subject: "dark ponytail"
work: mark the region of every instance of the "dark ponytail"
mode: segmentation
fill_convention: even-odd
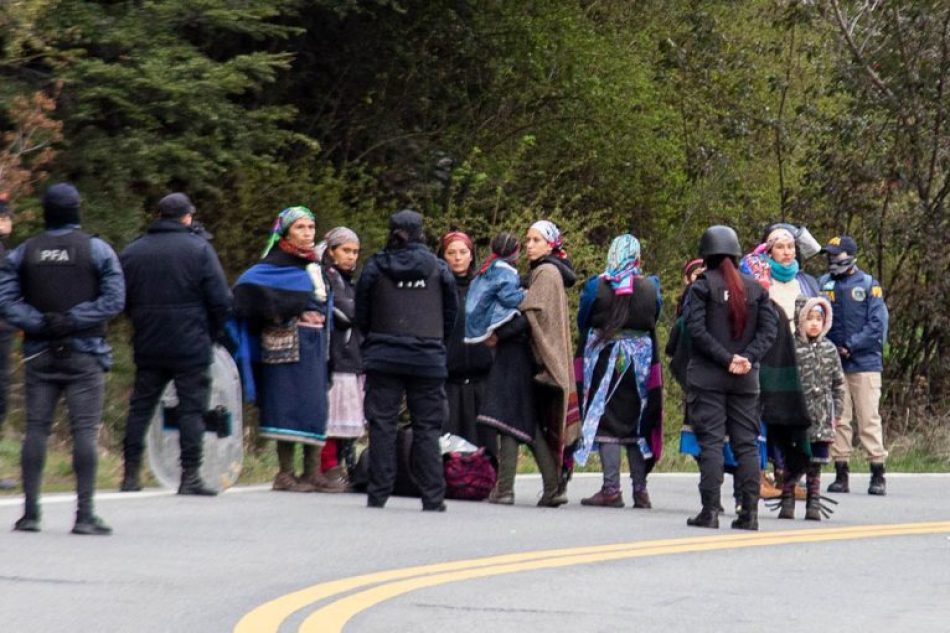
[[[410,243],[410,235],[405,229],[395,229],[390,232],[386,246],[386,250],[396,250],[404,248]]]

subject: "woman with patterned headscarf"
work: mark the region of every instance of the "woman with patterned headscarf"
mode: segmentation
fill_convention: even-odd
[[[479,414],[478,421],[495,429],[499,432],[498,481],[488,501],[507,505],[514,504],[513,485],[517,466],[519,442],[529,444],[541,473],[543,490],[538,505],[542,507],[557,507],[568,502],[560,481],[565,448],[578,438],[576,389],[572,359],[572,341],[566,289],[576,284],[576,276],[564,250],[560,231],[551,221],[543,220],[532,225],[527,231],[524,248],[530,267],[525,298],[519,307],[522,314],[496,329],[488,339],[489,344],[496,345],[496,357],[488,381],[486,401]]]
[[[327,441],[321,452],[321,469],[330,481],[342,486],[346,485],[348,472],[355,464],[353,441],[364,434],[363,394],[365,383],[360,347],[363,339],[362,334],[355,326],[355,286],[353,279],[357,266],[360,250],[360,239],[352,229],[341,226],[331,229],[317,247],[328,278],[333,298],[333,334],[330,340],[330,361],[332,384],[329,393],[329,412],[327,426]]]
[[[344,489],[321,474],[319,464],[320,448],[326,439],[328,374],[327,355],[329,316],[332,299],[326,276],[315,251],[315,218],[309,208],[298,206],[285,209],[278,215],[262,260],[243,273],[234,287],[235,313],[238,319],[239,347],[237,358],[248,399],[255,402],[260,410],[260,437],[277,440],[279,471],[272,486],[274,490],[305,492],[315,491],[338,492]],[[294,469],[294,446],[303,444],[303,474],[297,478]]]
[[[662,446],[662,385],[658,346],[655,331],[661,303],[658,278],[642,274],[639,242],[633,235],[625,234],[614,239],[610,247],[605,272],[587,283],[581,297],[579,323],[583,353],[583,390],[581,396],[582,423],[581,438],[574,454],[576,463],[585,464],[591,451],[600,450],[604,482],[600,492],[582,500],[582,505],[612,507],[624,507],[620,481],[621,449],[625,447],[630,467],[634,508],[651,508],[646,482],[647,472],[659,458]]]
[[[765,471],[761,473],[760,494],[765,499],[779,497],[787,487],[800,499],[805,499],[805,491],[793,481],[786,482],[786,456],[793,460],[792,469],[797,470],[805,437],[808,419],[797,376],[794,336],[796,327],[794,321],[796,299],[801,296],[815,297],[819,294],[817,281],[801,269],[800,260],[807,254],[809,234],[805,228],[783,223],[769,225],[763,236],[763,242],[741,260],[740,270],[752,275],[767,292],[781,321],[789,326],[778,332],[775,341],[762,361],[760,373],[763,431],[767,437],[767,454],[774,467],[774,486]]]

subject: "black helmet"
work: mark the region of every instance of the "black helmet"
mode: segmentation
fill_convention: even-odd
[[[738,258],[742,256],[741,247],[736,233],[731,227],[723,225],[715,225],[708,228],[704,233],[701,238],[699,246],[699,256],[705,259],[717,255],[724,255]]]

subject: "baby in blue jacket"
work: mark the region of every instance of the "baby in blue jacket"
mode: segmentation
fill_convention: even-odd
[[[466,322],[464,342],[468,344],[478,344],[489,338],[494,330],[520,314],[517,308],[524,299],[525,290],[521,288],[519,275],[514,265],[520,255],[520,244],[518,238],[510,233],[504,232],[497,235],[491,242],[491,254],[482,265],[476,277],[472,282],[467,295],[465,308]]]

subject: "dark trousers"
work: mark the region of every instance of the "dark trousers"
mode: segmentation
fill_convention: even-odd
[[[688,398],[689,414],[700,445],[700,479],[699,488],[704,504],[719,501],[724,469],[723,446],[727,433],[738,464],[734,477],[736,489],[742,495],[743,503],[757,503],[760,477],[758,443],[759,429],[758,406],[758,393],[731,393],[690,388]]]
[[[369,425],[369,458],[370,470],[367,491],[370,502],[384,503],[392,492],[396,475],[396,433],[403,395],[405,395],[412,423],[412,473],[420,489],[423,506],[437,506],[443,501],[445,488],[443,464],[438,440],[447,409],[444,379],[424,378],[377,372],[367,373],[364,413]]]
[[[97,465],[97,436],[101,421],[105,381],[102,367],[94,355],[72,351],[67,358],[56,358],[48,351],[27,360],[25,378],[26,406],[26,433],[21,452],[22,475],[25,500],[25,515],[38,518],[42,473],[45,463],[47,443],[53,424],[55,409],[61,395],[65,397],[73,442],[73,469],[75,473],[79,515],[86,518],[93,513],[93,496]]]
[[[0,324],[0,430],[6,418],[8,407],[8,397],[10,378],[10,356],[13,338],[15,331],[8,329],[2,324]]]
[[[208,405],[211,381],[208,365],[201,365],[183,368],[137,367],[123,444],[126,466],[136,468],[140,467],[145,435],[157,405],[168,383],[173,380],[179,402],[178,408],[180,431],[181,464],[183,469],[197,469],[201,466],[204,425],[203,417]]]

